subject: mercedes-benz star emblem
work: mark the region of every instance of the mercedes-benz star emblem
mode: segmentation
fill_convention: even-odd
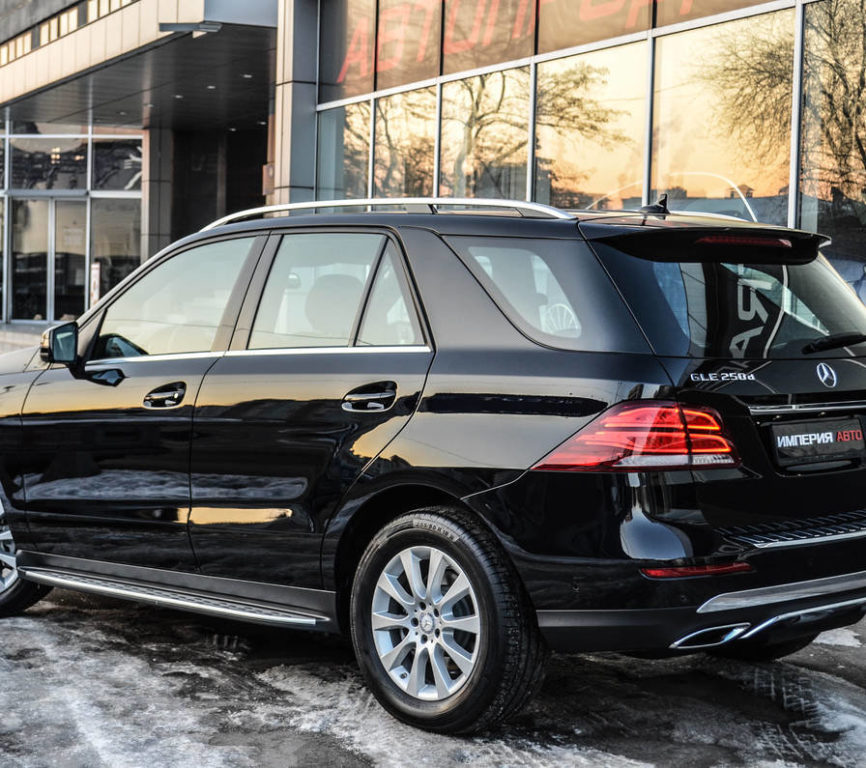
[[[835,388],[837,384],[837,375],[834,369],[826,363],[819,363],[816,369],[817,375],[823,385],[829,388]]]

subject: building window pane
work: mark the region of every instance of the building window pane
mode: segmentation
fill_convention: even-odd
[[[794,10],[745,19],[661,38],[657,41],[653,138],[653,179],[651,197],[667,191],[670,209],[709,212],[782,225],[787,222],[793,58]]]
[[[378,31],[376,65],[376,88],[385,89],[438,76],[440,68],[440,53],[442,0],[379,0]]]
[[[443,85],[440,195],[525,199],[530,81],[528,67],[485,74]]]
[[[806,6],[804,93],[804,116],[801,151],[801,227],[831,235],[834,242],[823,251],[862,299],[866,299],[866,257],[862,251],[866,227],[866,117],[863,113],[863,93],[859,84],[866,58],[864,35],[866,24],[860,3],[852,0],[833,0]]]
[[[433,168],[434,164],[436,124],[436,92],[435,87],[401,94],[378,100],[376,104],[374,187],[376,196],[432,196],[434,192]]]
[[[11,189],[69,190],[86,188],[87,178],[87,140],[75,137],[47,139],[37,138],[27,138],[12,136],[10,140],[11,160]]]
[[[641,205],[645,119],[647,49],[644,42],[540,64],[538,68],[538,86],[536,170],[536,200],[565,208],[635,208]]]
[[[0,197],[0,258],[5,258],[5,247],[6,242],[4,225],[5,227],[5,206],[6,202],[5,198]],[[2,278],[3,270],[0,268],[0,301],[1,303],[4,296],[3,276]],[[5,306],[5,304],[0,304],[0,306]],[[5,262],[0,262],[1,264]]]
[[[75,124],[42,122],[24,121],[14,120],[11,124],[11,133],[16,134],[39,135],[53,135],[86,134],[89,127],[85,124]]]
[[[141,205],[138,199],[91,199],[91,245],[92,265],[99,290],[91,292],[91,303],[95,303],[104,294],[141,264]]]
[[[93,166],[91,184],[93,190],[118,190],[129,191],[141,189],[142,162],[142,143],[137,140],[115,140],[102,139],[93,141]]]
[[[318,199],[366,198],[368,189],[370,138],[370,102],[362,102],[319,113],[319,152],[317,174]]]
[[[14,200],[12,206],[12,251],[11,280],[12,286],[11,315],[13,319],[46,320],[49,205],[49,200]]]
[[[320,102],[332,101],[373,91],[376,36],[376,0],[329,0],[321,5],[321,25],[319,54]]]
[[[535,13],[535,3],[531,0],[445,0],[445,9],[443,37],[443,73],[448,74],[530,56],[534,53]]]
[[[56,200],[55,205],[54,280],[54,319],[62,321],[74,319],[84,311],[85,306],[86,264],[85,254],[86,236],[86,201],[66,201]]]
[[[700,0],[696,2],[692,0],[684,0],[680,2],[656,2],[656,26],[662,26],[692,19],[699,18],[732,11],[764,2],[764,0]]]
[[[538,52],[548,52],[646,30],[651,26],[653,3],[636,0],[627,3],[622,0],[542,0],[539,11]],[[681,5],[677,1],[673,3],[678,9]],[[658,3],[657,8],[665,4]]]

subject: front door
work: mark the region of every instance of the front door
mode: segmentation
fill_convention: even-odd
[[[223,353],[246,283],[261,243],[250,236],[198,245],[163,259],[120,294],[95,320],[100,328],[82,366],[54,366],[40,376],[24,403],[23,442],[27,515],[35,539],[46,553],[163,568],[195,569],[186,529],[189,509],[189,454],[194,401],[205,373]]]
[[[396,241],[377,233],[322,232],[285,234],[274,258],[261,297],[253,296],[243,310],[232,348],[206,375],[196,408],[192,455],[192,505],[190,535],[203,574],[320,589],[320,549],[324,523],[352,482],[405,424],[418,402],[433,353],[424,336]]]

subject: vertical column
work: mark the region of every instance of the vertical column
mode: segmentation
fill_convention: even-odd
[[[281,0],[279,7],[275,87],[274,174],[274,193],[268,197],[271,203],[303,202],[313,199],[315,188],[316,120],[318,41],[318,0]]]
[[[652,195],[658,196],[658,190],[652,190],[652,176],[654,124],[656,45],[656,40],[650,31],[647,38],[647,53],[648,57],[647,70],[646,119],[645,125],[643,182],[642,189],[642,205],[647,205],[656,202]]]
[[[173,135],[171,129],[152,129],[145,132],[143,142],[141,255],[144,261],[171,243],[172,173],[173,149]]]
[[[803,114],[803,78],[804,56],[805,16],[805,5],[801,2],[796,5],[794,52],[794,67],[792,87],[791,137],[788,194],[788,215],[787,226],[792,227],[800,227],[800,197],[801,133]]]

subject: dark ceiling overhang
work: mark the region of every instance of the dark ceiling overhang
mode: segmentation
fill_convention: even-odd
[[[45,122],[86,125],[92,117],[94,125],[111,125],[132,128],[167,128],[183,130],[260,128],[268,115],[275,56],[276,32],[271,28],[222,24],[219,31],[203,34],[179,33],[88,71],[74,75],[56,84],[8,103],[8,117],[15,122]]]

